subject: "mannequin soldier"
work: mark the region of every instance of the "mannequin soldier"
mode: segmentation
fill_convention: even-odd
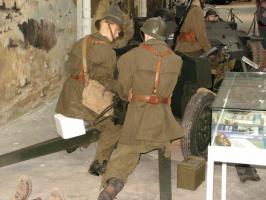
[[[173,140],[183,136],[183,129],[176,121],[171,111],[170,104],[171,96],[181,70],[182,62],[181,58],[174,53],[167,45],[164,41],[165,39],[165,25],[160,17],[154,17],[146,21],[141,29],[144,34],[144,41],[140,46],[133,49],[125,54],[119,59],[118,64],[119,75],[118,80],[118,93],[121,99],[129,101],[128,109],[125,121],[118,144],[116,153],[108,164],[107,169],[102,178],[102,185],[106,186],[99,196],[97,200],[112,200],[121,190],[128,177],[135,169],[138,164],[141,153],[145,153],[157,149],[164,149]]]
[[[124,0],[115,0],[105,1],[101,1],[100,0],[96,10],[95,17],[96,19],[102,17],[106,11],[106,9],[110,7],[112,9],[112,13],[120,17],[123,22],[122,26],[123,34],[121,34],[119,38],[116,38],[116,40],[112,42],[113,49],[114,48],[121,48],[127,45],[129,41],[133,38],[134,32],[134,24],[133,20],[130,15],[131,11],[128,11],[127,7],[128,2]]]
[[[131,17],[129,12],[121,9],[120,6],[124,1],[122,0],[114,0],[112,7],[113,5],[116,9],[117,14],[116,15],[120,17],[122,20],[123,21],[122,26],[123,34],[121,34],[121,37],[117,38],[113,43],[113,48],[120,48],[125,47],[128,43],[133,37],[134,33],[134,23],[132,18]]]
[[[86,37],[85,36],[86,42],[87,56],[86,56],[88,67],[88,74],[84,74],[82,63],[82,43],[84,38],[75,43],[69,55],[69,61],[67,64],[69,74],[65,82],[56,107],[56,112],[64,115],[68,117],[84,119],[91,127],[94,119],[96,118],[97,114],[83,105],[82,102],[82,93],[85,86],[85,76],[89,75],[90,79],[96,80],[102,84],[107,91],[115,91],[115,82],[113,76],[113,72],[116,65],[116,55],[110,43],[118,37],[121,30],[122,21],[120,17],[116,16],[112,12],[108,12],[104,17],[96,21],[95,25],[99,31]],[[95,127],[101,131],[99,143],[103,143],[98,146],[94,162],[90,167],[90,173],[97,175],[101,174],[104,169],[106,164],[105,160],[109,160],[111,154],[118,140],[120,127],[115,126],[110,119],[106,119]]]
[[[187,14],[183,24],[180,30],[180,33],[177,38],[175,49],[175,51],[179,51],[187,54],[191,56],[198,57],[204,53],[209,51],[211,48],[211,46],[209,42],[207,37],[205,24],[203,12],[200,0],[193,0],[192,4]]]
[[[104,173],[106,165],[110,157],[113,150],[117,144],[119,136],[121,126],[119,125],[114,126],[110,124],[107,128],[114,128],[113,131],[117,132],[113,134],[107,133],[106,132],[107,135],[100,137],[100,140],[99,140],[97,149],[95,159],[91,165],[89,171],[90,174],[95,175],[100,175]],[[126,46],[129,40],[132,39],[134,32],[132,19],[130,19],[129,15],[125,14],[120,8],[118,4],[119,1],[115,1],[117,2],[113,2],[110,9],[115,16],[119,16],[119,17],[123,23],[121,25],[122,30],[123,30],[121,35],[114,40],[112,42],[112,48],[120,48]],[[115,78],[117,75],[117,69],[116,68],[114,72]]]
[[[215,22],[221,20],[218,15],[216,11],[212,9],[211,9],[207,10],[207,11],[204,17],[206,21],[211,22]]]

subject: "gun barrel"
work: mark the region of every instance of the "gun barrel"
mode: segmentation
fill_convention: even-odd
[[[84,144],[89,144],[98,140],[99,132],[97,129],[91,129],[84,135],[69,139],[64,139],[60,137],[59,137],[52,139],[30,146],[11,152],[1,155],[0,156],[0,167],[2,167],[23,161],[42,156],[46,155],[70,148],[74,147],[78,147]]]

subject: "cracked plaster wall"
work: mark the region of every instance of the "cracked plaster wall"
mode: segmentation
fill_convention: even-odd
[[[4,124],[13,119],[25,113],[60,92],[61,86],[65,76],[64,68],[64,64],[67,58],[67,54],[71,48],[76,39],[76,7],[72,0],[0,0],[0,92],[1,96],[0,101],[0,125]],[[24,36],[18,26],[29,19],[33,19],[39,23],[43,22],[53,24],[55,28],[52,28],[55,33],[56,40],[52,48],[48,49],[36,48],[24,40]]]

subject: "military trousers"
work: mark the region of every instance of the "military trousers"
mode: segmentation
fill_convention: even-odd
[[[116,151],[107,165],[107,168],[105,173],[102,178],[102,184],[103,188],[106,184],[106,181],[110,178],[115,177],[122,180],[126,182],[129,175],[133,173],[139,162],[141,154],[143,153],[147,153],[154,150],[161,149],[165,148],[167,144],[163,143],[155,144],[157,143],[140,142],[139,144],[134,145],[118,144]]]
[[[98,144],[95,157],[95,160],[99,160],[101,162],[104,160],[109,160],[113,151],[115,148],[118,142],[121,130],[121,125],[114,125],[111,119],[106,119],[106,120],[97,125],[95,128],[99,129],[101,132],[99,138]]]

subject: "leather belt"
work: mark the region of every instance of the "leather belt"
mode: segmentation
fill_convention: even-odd
[[[152,95],[148,96],[149,95],[137,95],[132,93],[132,88],[129,92],[129,101],[134,101],[145,102],[151,104],[166,104],[170,105],[171,103],[171,97],[159,97],[157,96],[158,92],[158,88],[160,75],[161,61],[162,58],[168,56],[173,53],[171,49],[168,49],[162,52],[157,51],[155,48],[149,45],[147,45],[143,44],[142,47],[151,53],[158,58],[158,59],[156,63],[156,73],[154,82],[154,86],[153,90]]]
[[[141,102],[145,102],[151,104],[166,104],[170,105],[171,103],[171,97],[160,97],[153,95],[149,96],[143,95],[137,95],[133,94],[131,98],[131,101]]]

